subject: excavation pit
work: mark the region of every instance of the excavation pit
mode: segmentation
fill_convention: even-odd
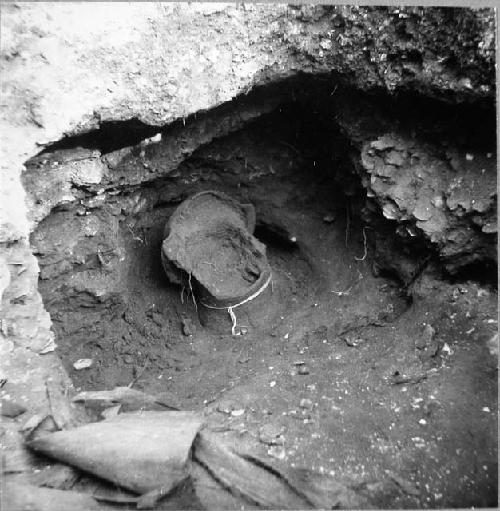
[[[173,406],[185,410],[203,410],[211,427],[236,432],[263,455],[330,474],[335,478],[359,485],[378,507],[418,507],[424,505],[487,505],[497,497],[492,475],[496,469],[496,420],[481,409],[496,407],[496,363],[488,348],[496,315],[496,288],[488,275],[480,281],[466,277],[471,264],[493,264],[487,212],[455,216],[435,198],[454,192],[453,201],[466,208],[466,199],[448,187],[459,173],[489,177],[494,170],[494,159],[467,159],[466,155],[495,152],[486,136],[478,142],[471,128],[484,113],[457,106],[456,115],[463,123],[435,124],[446,117],[433,102],[356,93],[338,82],[334,96],[324,79],[308,81],[299,78],[279,84],[280,96],[272,86],[238,99],[233,103],[164,128],[135,146],[102,148],[98,132],[91,137],[93,147],[53,147],[28,162],[24,178],[36,225],[30,240],[40,266],[39,288],[53,324],[59,356],[78,390],[101,390],[130,385],[147,392],[168,392]],[[437,220],[450,222],[455,242],[433,241]],[[461,233],[476,214],[468,251],[463,249]],[[460,130],[469,148],[453,145],[455,130]],[[481,473],[459,460],[481,458]],[[73,364],[80,359],[92,359],[90,368],[76,370]],[[438,132],[447,143],[445,150],[432,144]],[[255,264],[244,277],[248,253],[253,254]],[[496,203],[482,192],[483,209]],[[190,213],[203,221],[187,228]],[[66,198],[58,196],[64,177]],[[424,136],[414,138],[415,125]],[[224,278],[218,288],[217,269]],[[267,430],[281,432],[270,439]],[[232,308],[261,291],[254,299]],[[270,97],[277,104],[269,111]]]

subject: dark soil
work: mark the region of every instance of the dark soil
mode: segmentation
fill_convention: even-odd
[[[203,409],[210,425],[255,443],[256,451],[357,484],[376,506],[393,508],[495,506],[497,501],[497,367],[485,343],[496,331],[497,301],[495,290],[469,282],[450,284],[423,272],[409,288],[373,270],[372,233],[352,214],[355,197],[346,195],[339,185],[319,168],[319,159],[298,157],[294,141],[281,132],[277,140],[258,130],[239,132],[202,148],[178,169],[178,173],[140,192],[145,205],[134,214],[121,214],[130,194],[118,195],[103,206],[83,213],[73,204],[43,220],[32,238],[42,268],[40,289],[55,326],[59,353],[78,390],[105,389],[133,383],[138,390],[171,392],[173,405],[183,409]],[[255,204],[257,220],[256,236],[267,245],[267,256],[273,272],[273,285],[264,301],[274,306],[272,320],[237,337],[230,335],[230,320],[226,335],[201,327],[191,290],[172,285],[165,276],[159,256],[164,225],[180,201],[190,194],[209,189],[223,191],[239,202]],[[76,371],[71,365],[80,358],[92,358],[92,368]],[[83,226],[94,222],[98,231],[81,236]],[[155,202],[159,190],[171,199]],[[273,442],[262,431],[276,431]],[[239,321],[245,325],[244,310]]]

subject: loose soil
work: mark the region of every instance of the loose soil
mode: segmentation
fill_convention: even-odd
[[[336,480],[357,483],[377,507],[411,508],[495,506],[497,498],[497,366],[485,343],[496,331],[496,290],[465,281],[452,284],[423,273],[409,288],[373,270],[371,235],[351,213],[351,201],[331,179],[313,169],[313,162],[298,164],[285,144],[266,145],[262,139],[255,143],[247,132],[215,143],[179,169],[179,175],[162,183],[172,199],[123,218],[104,207],[83,215],[71,207],[55,212],[41,223],[32,240],[42,267],[40,288],[56,329],[58,350],[77,390],[106,389],[129,384],[147,392],[170,392],[173,406],[187,410],[204,410],[209,425],[252,443],[257,453],[276,457],[293,466],[300,466],[331,474]],[[273,286],[266,298],[276,305],[275,319],[240,336],[216,333],[200,325],[196,305],[189,289],[172,285],[164,275],[160,255],[164,225],[181,199],[201,190],[220,190],[241,203],[254,203],[257,220],[256,236],[267,245],[267,257],[273,273]],[[265,163],[249,169],[241,159],[207,169],[207,153],[232,152],[248,136],[245,147]],[[60,254],[79,259],[80,274],[72,270],[53,270],[64,261],[48,261],[48,247],[57,247]],[[91,223],[94,219],[99,228],[71,244],[81,222]],[[72,363],[81,358],[92,358],[92,368],[76,371]],[[429,337],[425,325],[431,325],[435,333]]]

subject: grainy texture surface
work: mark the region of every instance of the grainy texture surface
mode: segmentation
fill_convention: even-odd
[[[3,397],[27,408],[26,413],[5,421],[3,441],[16,460],[22,439],[19,426],[34,423],[51,410],[47,389],[56,386],[63,395],[73,391],[67,370],[76,384],[105,389],[128,384],[148,365],[145,381],[153,388],[163,373],[186,406],[201,406],[231,384],[229,413],[208,409],[214,420],[222,414],[233,427],[239,421],[255,435],[257,424],[284,414],[290,444],[272,446],[274,455],[356,480],[384,506],[492,505],[496,498],[495,474],[495,370],[486,343],[496,331],[496,291],[468,280],[487,282],[496,271],[496,211],[494,83],[494,17],[492,9],[423,8],[153,3],[14,3],[1,5],[2,103],[1,107],[0,268]],[[195,318],[192,303],[179,304],[179,292],[165,286],[158,257],[161,226],[181,199],[210,185],[256,204],[263,229],[271,239],[270,262],[277,271],[276,291],[286,319],[235,348],[233,340],[204,335],[200,329],[182,327],[193,336],[179,334],[179,324]],[[430,367],[439,369],[438,383],[425,381],[399,392],[400,384],[388,387],[384,378],[406,368],[411,382]],[[422,321],[433,324],[438,336],[414,347]],[[268,131],[263,126],[283,104],[294,104]],[[94,357],[92,369],[77,372],[72,365],[76,358]],[[405,284],[404,292],[384,278],[386,271]],[[340,401],[329,386],[331,374],[346,400]],[[343,331],[363,327],[362,334],[342,341]],[[392,471],[392,486],[365,482],[387,476]],[[378,454],[369,470],[364,464],[367,449]],[[418,302],[405,316],[405,292]],[[290,409],[298,394],[304,395],[306,408]],[[233,406],[254,410],[241,421]],[[282,242],[294,237],[300,241],[295,251]],[[443,284],[443,272],[454,275],[456,282]],[[420,484],[418,497],[408,478]],[[341,437],[340,448],[327,442]],[[382,318],[385,327],[370,326]]]
[[[14,206],[22,202],[22,194],[17,177],[23,163],[42,146],[69,134],[79,133],[98,127],[101,122],[137,119],[147,124],[159,126],[228,101],[253,86],[301,71],[314,73],[334,71],[346,76],[359,88],[410,89],[451,100],[490,98],[494,97],[494,19],[492,10],[411,8],[407,9],[358,7],[313,6],[289,8],[285,5],[253,5],[150,3],[117,6],[104,4],[8,4],[2,6],[2,39],[3,95],[7,101],[2,109],[1,126],[5,141],[2,159],[9,185],[2,188],[13,207],[2,228],[4,240],[26,233],[25,214]]]

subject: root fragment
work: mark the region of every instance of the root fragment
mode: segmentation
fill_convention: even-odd
[[[360,258],[354,256],[354,259],[357,261],[363,261],[366,259],[367,253],[367,244],[366,231],[364,227],[362,233],[363,231],[364,247],[364,255]]]
[[[189,287],[191,294],[192,300],[196,310],[198,310],[197,304],[193,290],[191,281],[192,277],[192,273],[189,273],[189,280],[188,278]]]

